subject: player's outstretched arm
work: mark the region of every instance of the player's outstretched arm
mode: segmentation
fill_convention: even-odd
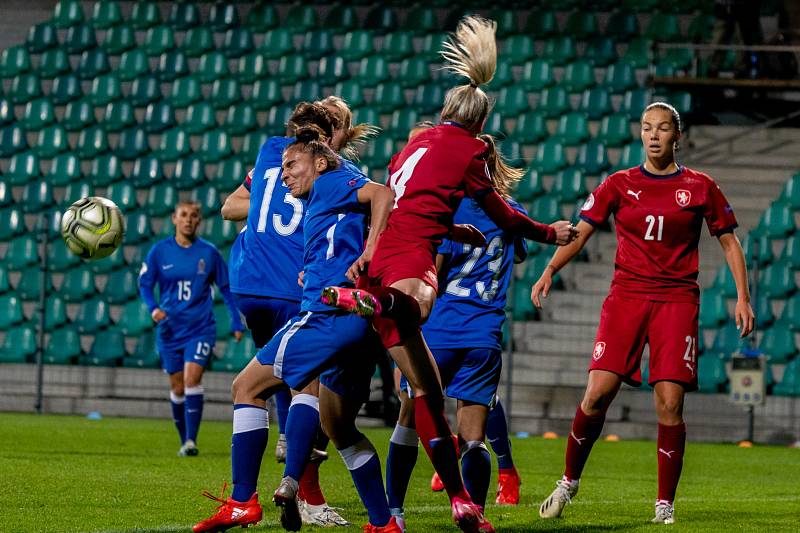
[[[390,188],[370,181],[358,190],[358,202],[362,204],[370,204],[371,213],[370,220],[370,228],[363,253],[348,270],[347,277],[353,281],[365,270],[374,253],[379,237],[386,227],[387,221],[394,202],[394,194]]]
[[[737,291],[737,302],[735,308],[735,318],[737,328],[740,332],[740,337],[745,337],[751,333],[754,327],[754,314],[751,305],[746,263],[742,246],[735,233],[731,232],[719,235],[718,239],[734,279]]]
[[[221,209],[221,214],[224,219],[235,221],[240,221],[246,219],[249,211],[250,196],[250,192],[244,185],[240,185],[236,190],[227,197]]]
[[[595,230],[594,226],[582,220],[576,226],[577,236],[571,243],[557,249],[538,281],[532,286],[531,297],[532,301],[537,308],[542,308],[541,297],[547,298],[552,284],[552,276],[560,270],[581,251],[584,246]]]

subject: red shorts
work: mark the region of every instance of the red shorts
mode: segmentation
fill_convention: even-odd
[[[661,302],[629,298],[611,294],[604,301],[589,370],[606,370],[620,375],[625,382],[634,386],[640,386],[642,382],[640,366],[644,346],[648,343],[650,351],[648,384],[652,385],[659,381],[672,381],[682,384],[688,391],[697,390],[697,345],[699,304],[683,302]]]

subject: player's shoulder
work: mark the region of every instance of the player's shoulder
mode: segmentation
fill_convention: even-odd
[[[716,181],[708,174],[698,170],[684,166],[682,167],[685,177],[696,180],[708,186],[716,185]]]
[[[269,138],[261,145],[259,157],[263,159],[267,158],[271,160],[280,160],[283,152],[287,146],[293,142],[294,138],[282,136],[274,136]]]
[[[219,254],[219,251],[215,244],[209,241],[199,237],[195,240],[195,245],[202,249],[206,250],[214,254]]]
[[[156,253],[170,247],[174,241],[175,237],[171,235],[157,241],[153,244],[151,248],[150,253]]]

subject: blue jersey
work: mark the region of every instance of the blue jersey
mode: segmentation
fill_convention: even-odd
[[[445,262],[447,269],[446,288],[436,302],[429,318],[422,328],[427,344],[433,349],[472,348],[502,349],[502,327],[505,317],[506,293],[513,274],[514,260],[523,261],[528,252],[524,239],[505,232],[497,227],[474,200],[465,198],[454,215],[454,223],[474,225],[486,236],[486,247],[476,247],[444,240],[438,252],[449,257]],[[510,205],[524,214],[524,208],[510,200]]]
[[[304,229],[305,244],[303,257],[304,269],[304,285],[301,311],[331,311],[330,307],[320,302],[321,290],[328,286],[353,285],[345,276],[348,269],[363,252],[366,233],[366,209],[357,201],[358,190],[370,181],[352,165],[343,164],[339,169],[323,173],[315,181],[309,194]]]
[[[302,290],[297,283],[298,274],[302,269],[304,200],[293,197],[281,179],[282,152],[295,139],[284,137],[271,137],[261,147],[255,166],[245,180],[244,185],[250,192],[250,203],[246,225],[237,237],[231,250],[230,264],[231,291],[237,294],[274,297],[300,302]]]
[[[216,333],[211,284],[215,283],[220,290],[232,317],[232,331],[242,331],[243,327],[229,288],[228,269],[221,255],[214,245],[202,239],[198,239],[187,248],[180,246],[172,236],[156,243],[147,254],[139,275],[140,293],[151,312],[158,307],[168,316],[158,324],[158,343],[164,347],[182,343],[194,337],[215,337]],[[153,290],[157,283],[159,290],[159,301],[155,302]]]

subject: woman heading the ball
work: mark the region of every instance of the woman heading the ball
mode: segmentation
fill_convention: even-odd
[[[157,347],[164,372],[169,375],[172,414],[181,441],[180,456],[195,456],[199,453],[196,444],[203,408],[203,395],[202,376],[212,355],[216,337],[216,323],[213,311],[212,284],[216,284],[231,315],[231,329],[237,342],[242,338],[243,326],[229,287],[228,268],[217,248],[211,243],[196,237],[201,220],[200,205],[193,202],[178,202],[172,215],[172,221],[175,227],[175,235],[157,242],[148,253],[139,273],[139,292],[157,326]],[[158,284],[159,300],[155,301],[154,288]]]

